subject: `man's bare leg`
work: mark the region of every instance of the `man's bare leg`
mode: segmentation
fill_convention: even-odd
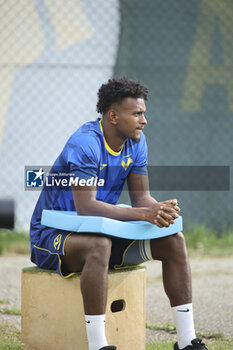
[[[163,238],[151,240],[151,251],[153,259],[162,261],[163,277],[164,288],[167,295],[170,301],[171,306],[181,305],[187,303],[192,303],[192,297],[191,274],[187,251],[183,235],[182,233],[178,233],[173,235]]]
[[[81,290],[83,298],[87,332],[89,346],[89,350],[98,350],[107,345],[107,341],[105,335],[105,317],[107,297],[108,279],[108,268],[111,251],[111,240],[105,237],[90,235],[71,234],[67,239],[65,245],[65,254],[62,258],[62,268],[71,272],[78,272],[82,271],[81,276]]]
[[[165,291],[170,301],[177,330],[178,340],[179,349],[185,348],[187,345],[191,345],[191,341],[196,337],[194,327],[192,305],[192,295],[191,274],[187,251],[183,235],[180,231],[179,233],[160,239],[151,240],[151,251],[153,259],[162,261],[163,281]]]

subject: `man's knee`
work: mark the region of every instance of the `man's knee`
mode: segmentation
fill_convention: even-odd
[[[107,266],[108,264],[111,253],[111,240],[106,237],[94,235],[80,235],[72,234],[67,240],[65,246],[65,255],[61,257],[63,267],[70,271],[82,271],[83,267],[87,261],[96,263]]]
[[[89,248],[87,252],[86,259],[90,261],[91,260],[97,262],[97,263],[108,264],[111,253],[111,248],[112,244],[111,240],[107,237],[103,237],[93,236],[89,243]]]
[[[170,241],[170,249],[175,250],[173,249],[177,250],[178,248],[178,250],[182,249],[186,246],[185,241],[185,240],[184,236],[182,232],[179,232],[171,236],[172,239]]]
[[[184,236],[182,232],[181,232],[176,233],[176,234],[162,238],[160,239],[162,240],[153,240],[152,247],[152,257],[155,259],[161,260],[163,261],[169,259],[179,259],[179,258],[183,259],[187,254],[185,240]]]
[[[168,253],[166,257],[167,259],[182,260],[186,259],[187,255],[185,240],[184,236],[182,232],[178,232],[177,234],[171,236],[171,240],[169,240],[168,249]]]

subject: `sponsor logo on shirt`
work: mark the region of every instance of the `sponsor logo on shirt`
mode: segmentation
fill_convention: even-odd
[[[54,248],[57,250],[59,250],[61,244],[61,240],[62,236],[60,233],[54,240]]]

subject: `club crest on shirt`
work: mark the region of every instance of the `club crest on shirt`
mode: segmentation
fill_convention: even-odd
[[[126,171],[128,167],[133,161],[131,158],[128,158],[127,160],[127,164],[123,159],[121,164],[125,171]]]

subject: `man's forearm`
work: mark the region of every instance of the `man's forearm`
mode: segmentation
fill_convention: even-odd
[[[145,207],[135,207],[131,208],[126,207],[122,207],[107,203],[97,200],[92,200],[87,203],[83,204],[81,208],[76,206],[76,209],[79,215],[92,216],[101,216],[124,221],[143,220],[141,221],[146,220],[147,215],[147,211],[146,207],[150,206],[149,205],[145,205]]]
[[[132,206],[136,208],[143,207],[147,208],[150,207],[156,203],[157,203],[156,199],[154,198],[150,195],[145,195],[147,196],[138,196],[138,198],[136,200],[132,201]]]

